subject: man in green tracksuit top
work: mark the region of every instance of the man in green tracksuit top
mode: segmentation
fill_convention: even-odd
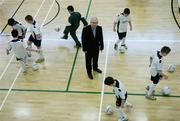
[[[65,27],[64,34],[64,36],[60,38],[63,39],[68,39],[68,35],[70,31],[70,34],[76,43],[76,47],[81,47],[81,44],[78,39],[76,35],[76,31],[78,28],[80,24],[80,22],[81,20],[84,25],[85,26],[89,25],[88,24],[84,17],[81,17],[81,14],[78,12],[74,12],[74,7],[70,5],[70,6],[67,7],[67,9],[70,14],[70,16],[68,20],[70,24],[70,25]]]

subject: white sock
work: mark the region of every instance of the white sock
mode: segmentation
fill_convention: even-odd
[[[27,46],[29,47],[27,48],[32,49],[32,46],[30,45]]]
[[[149,86],[149,90],[147,94],[148,94],[149,97],[155,89],[157,84],[153,84],[153,83]]]
[[[37,49],[41,52],[39,54],[39,58],[42,58],[40,59],[44,58],[43,53],[44,52],[40,49]]]
[[[120,118],[125,117],[123,118],[127,118],[127,116],[124,112],[122,108],[119,108],[118,110],[120,113]]]
[[[27,68],[28,66],[28,60],[27,55],[24,60],[25,60],[25,64]]]
[[[125,36],[122,40],[122,44],[120,45],[125,45],[125,41],[126,39]]]
[[[23,71],[23,72],[27,71],[26,64],[25,60],[23,59],[24,60],[19,60],[20,65]]]
[[[118,45],[122,40],[118,39],[120,40],[116,40],[118,41],[114,44],[116,44]]]

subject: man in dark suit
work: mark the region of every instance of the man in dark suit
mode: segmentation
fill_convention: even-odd
[[[92,19],[91,17],[90,25],[86,26],[83,30],[82,35],[82,44],[83,50],[85,54],[86,62],[86,66],[88,77],[91,79],[93,79],[92,70],[92,66],[93,68],[93,70],[99,73],[103,73],[102,72],[98,67],[98,63],[99,51],[104,49],[103,36],[102,27],[100,26],[98,26],[98,21],[97,17],[93,17]]]

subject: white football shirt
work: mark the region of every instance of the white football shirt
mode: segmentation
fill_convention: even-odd
[[[115,93],[116,98],[118,98],[125,99],[125,95],[127,92],[127,91],[124,85],[120,80],[116,80],[115,82],[115,86],[113,86],[113,89]]]
[[[12,50],[16,57],[20,59],[23,58],[24,58],[28,55],[27,54],[26,48],[24,43],[18,39],[14,39],[16,40],[11,40],[13,41],[8,42],[8,48],[6,49],[11,50]]]
[[[38,22],[34,21],[33,24],[30,25],[30,27],[31,35],[32,35],[34,39],[36,39],[36,35],[39,35],[37,34],[41,35],[40,41],[42,38],[42,33],[40,29],[40,26],[36,23]]]
[[[155,54],[154,54],[151,56],[153,60],[152,59],[152,63],[150,67],[150,72],[152,76],[156,76],[158,73],[158,71],[161,71],[163,66],[163,62],[161,53],[159,52],[161,51],[156,51]]]
[[[20,23],[16,23],[16,24],[12,26],[12,28],[18,31],[18,36],[23,36],[24,32],[25,34],[26,28],[27,27],[25,27],[21,24]]]
[[[131,19],[130,15],[126,16],[123,15],[123,14],[119,14],[121,15],[118,15],[116,21],[115,19],[115,23],[118,23],[119,22],[118,30],[120,33],[127,32],[127,28],[128,24],[131,20]]]

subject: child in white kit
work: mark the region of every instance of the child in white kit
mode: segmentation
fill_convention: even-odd
[[[105,81],[104,79],[104,84],[110,86],[114,87],[113,88],[114,94],[115,92],[116,102],[116,109],[119,113],[120,111],[120,117],[118,121],[128,121],[127,115],[125,114],[123,110],[124,109],[124,105],[125,106],[132,108],[132,104],[128,103],[127,100],[127,91],[123,83],[119,80],[117,80],[111,77],[106,77]]]
[[[6,50],[7,54],[8,55],[9,55],[11,50],[12,50],[16,57],[17,61],[19,61],[21,68],[22,66],[23,73],[26,73],[27,71],[27,50],[30,51],[38,52],[39,54],[39,51],[38,50],[30,49],[26,48],[24,44],[18,37],[18,31],[16,30],[12,30],[11,35],[12,33],[13,40],[8,43],[8,46]]]
[[[130,9],[129,8],[125,8],[124,11],[124,12],[117,16],[117,18],[114,23],[113,30],[114,32],[118,31],[117,32],[119,39],[115,44],[114,47],[115,51],[116,50],[118,49],[118,45],[121,41],[122,42],[121,45],[121,47],[125,47],[125,49],[128,49],[127,44],[126,46],[125,41],[127,33],[127,27],[129,23],[130,29],[131,32],[132,28],[130,13]],[[117,25],[117,29],[116,31],[116,27]]]
[[[154,55],[150,56],[150,67],[151,79],[152,83],[146,87],[147,91],[148,91],[146,95],[146,98],[152,100],[156,100],[156,96],[155,98],[154,95],[155,89],[157,85],[162,78],[167,79],[168,79],[168,77],[165,73],[164,75],[162,68],[163,68],[163,57],[167,56],[170,52],[171,51],[170,47],[166,46],[165,46],[163,47],[162,47],[160,51],[156,51]]]
[[[13,19],[14,18],[9,18],[11,19],[8,19],[8,25],[11,26],[13,30],[17,30],[18,32],[18,38],[23,40],[24,39],[26,34],[27,28],[20,23]]]
[[[32,47],[32,44],[34,44],[40,52],[39,51],[39,56],[37,60],[36,59],[36,63],[40,63],[45,61],[45,57],[44,59],[42,48],[41,49],[42,35],[41,29],[40,27],[31,15],[27,15],[25,18],[26,21],[29,25],[30,23],[30,28],[31,34],[27,42],[28,46],[29,49],[33,48]],[[31,57],[31,53],[29,50],[28,54],[29,57]]]

